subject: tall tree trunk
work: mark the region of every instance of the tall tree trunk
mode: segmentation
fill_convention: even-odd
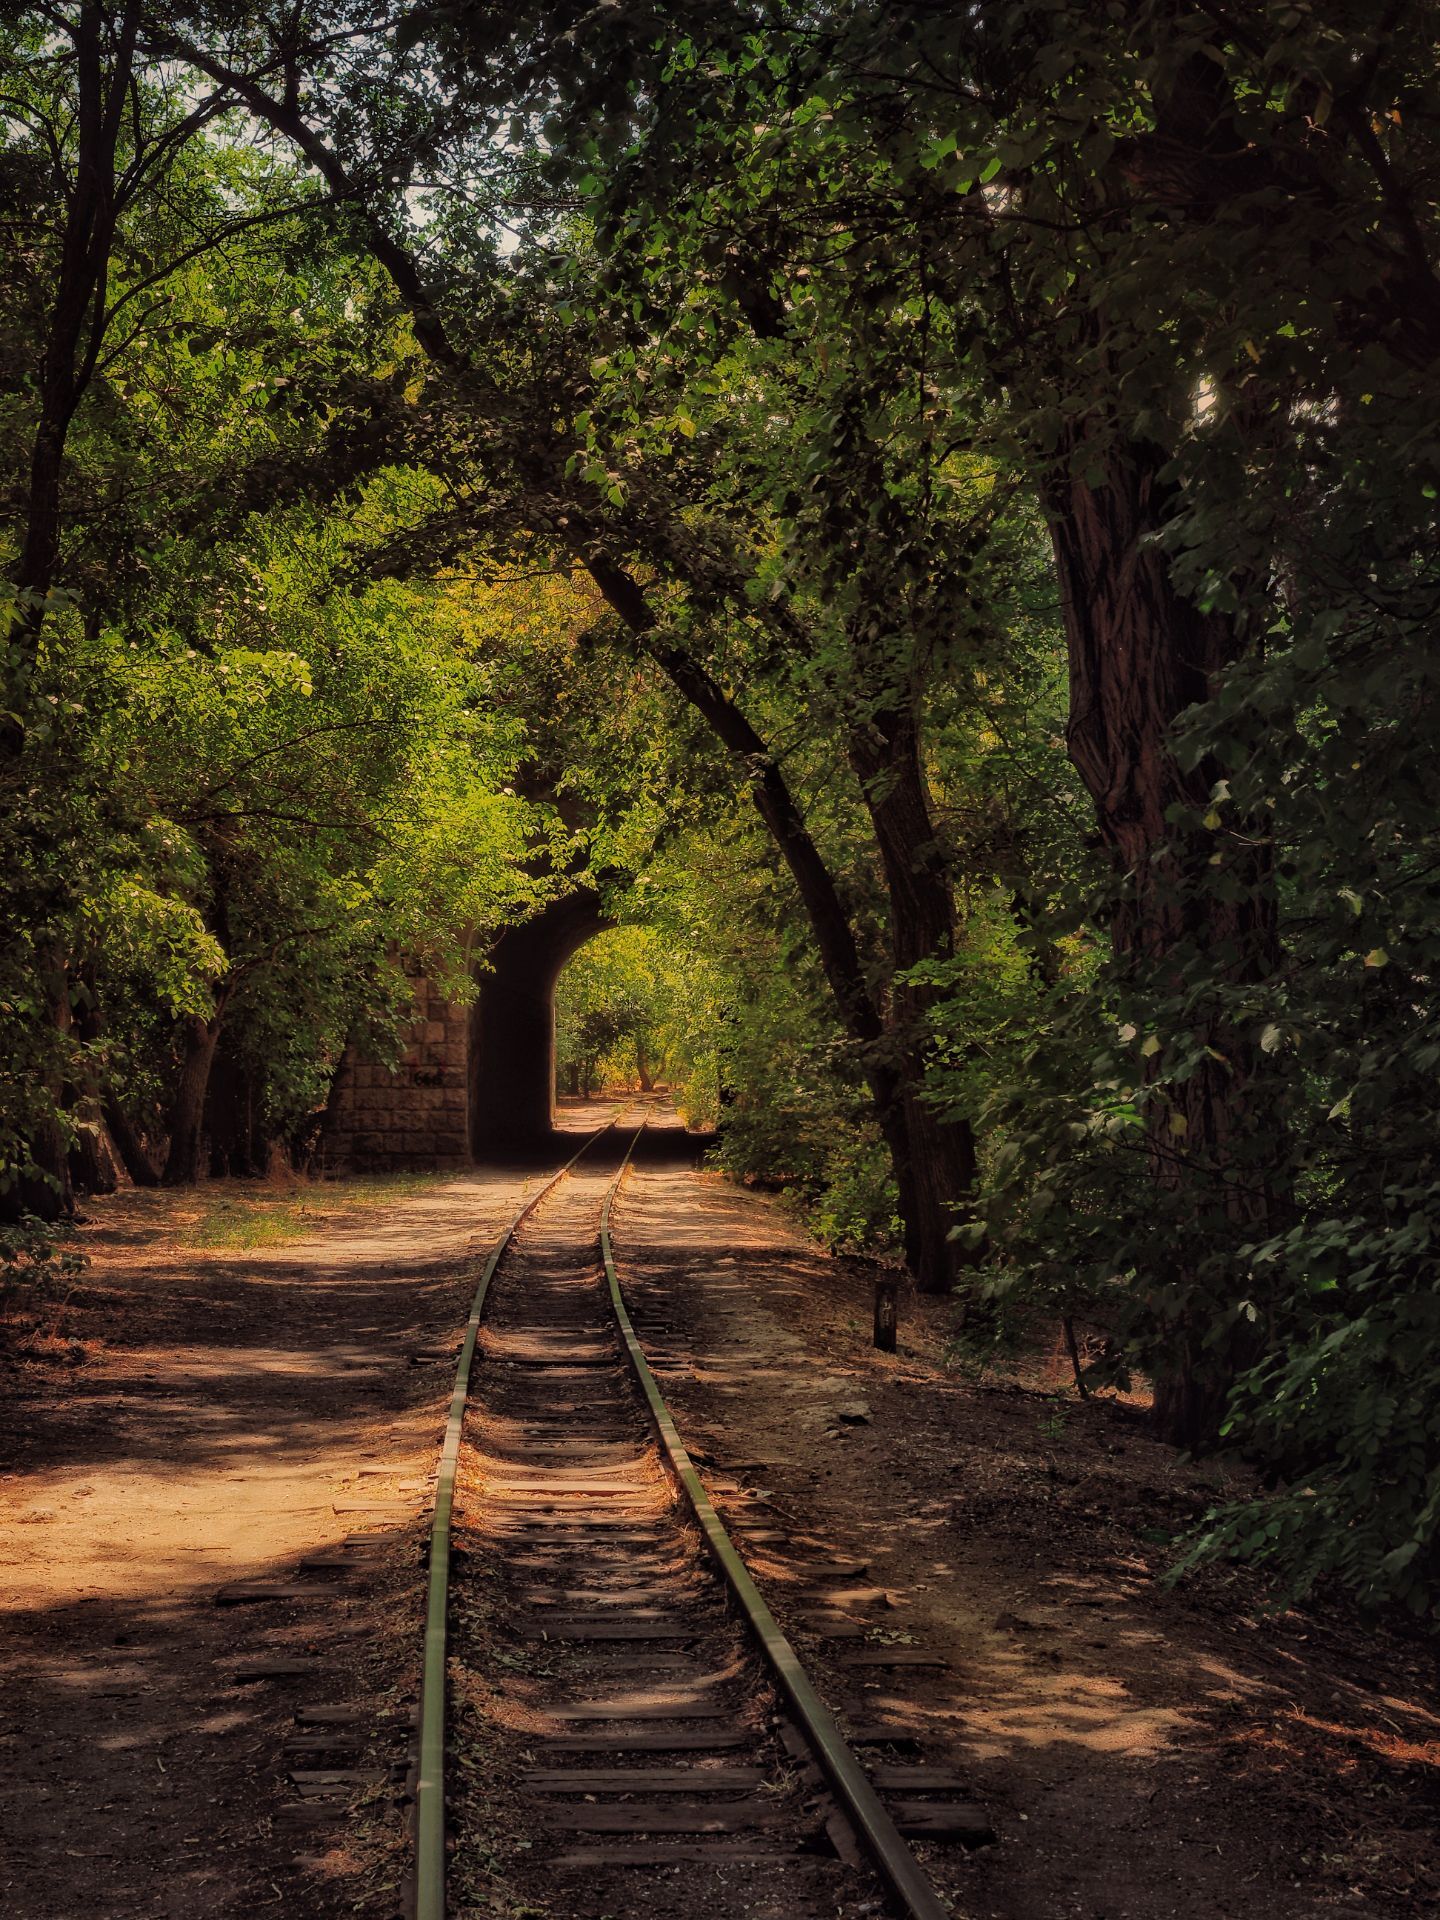
[[[141,1188],[159,1185],[160,1176],[146,1144],[118,1099],[111,1093],[106,1095],[103,1108],[106,1125],[126,1171],[133,1183]]]
[[[184,1025],[184,1051],[180,1074],[171,1107],[169,1148],[162,1178],[165,1186],[196,1184],[202,1174],[203,1126],[207,1092],[222,1022],[220,1009],[208,1020],[198,1015],[188,1015]]]
[[[1160,476],[1164,453],[1154,445],[1122,444],[1090,455],[1104,470],[1097,484],[1081,477],[1083,457],[1052,476],[1047,490],[1070,667],[1069,752],[1094,801],[1097,823],[1122,882],[1111,930],[1117,959],[1136,982],[1181,997],[1185,956],[1202,952],[1227,983],[1238,985],[1266,978],[1280,962],[1273,864],[1264,823],[1237,822],[1238,831],[1190,826],[1166,817],[1174,806],[1204,820],[1224,768],[1208,760],[1182,770],[1169,745],[1174,722],[1186,708],[1209,697],[1241,645],[1231,620],[1203,612],[1176,592],[1157,539],[1172,499]],[[1151,1276],[1156,1296],[1180,1299],[1162,1323],[1162,1353],[1155,1370],[1155,1420],[1168,1439],[1191,1448],[1212,1442],[1235,1374],[1256,1357],[1258,1327],[1240,1311],[1250,1277],[1236,1270],[1228,1287],[1205,1290],[1185,1250],[1210,1251],[1219,1229],[1263,1230],[1277,1202],[1274,1169],[1283,1162],[1283,1130],[1267,1096],[1259,1050],[1217,1007],[1199,1019],[1204,1064],[1152,1105],[1148,1148],[1151,1174],[1173,1228],[1179,1271]]]
[[[74,1111],[78,1137],[69,1157],[72,1186],[77,1193],[101,1195],[114,1193],[120,1184],[124,1161],[110,1133],[99,1097],[92,1091],[82,1096]]]
[[[74,48],[73,180],[67,186],[60,258],[35,381],[38,408],[30,452],[28,484],[13,583],[18,592],[18,616],[8,635],[9,658],[0,695],[0,760],[22,780],[28,715],[47,607],[60,555],[63,480],[69,429],[99,352],[115,222],[115,167],[117,146],[129,93],[139,9],[132,4],[114,19],[94,0],[85,0],[61,27]],[[70,1130],[64,1116],[64,1096],[58,1080],[50,1087],[55,1111],[36,1126],[27,1144],[35,1172],[22,1178],[16,1196],[21,1207],[51,1221],[71,1210]],[[41,960],[42,970],[59,974],[58,990],[47,979],[43,988],[57,1033],[69,1034],[70,1014],[65,956],[53,952]],[[107,34],[111,70],[106,71]]]
[[[21,694],[35,658],[45,617],[45,598],[53,585],[60,552],[61,490],[69,429],[100,352],[111,255],[117,220],[116,157],[130,91],[140,8],[130,4],[113,16],[93,0],[84,0],[66,29],[75,49],[74,181],[68,193],[60,259],[38,373],[38,415],[32,443],[23,536],[13,582],[22,594],[20,618],[13,635]],[[16,751],[23,736],[23,699],[12,698],[19,715],[7,715],[4,741]]]
[[[958,1266],[973,1263],[979,1252],[962,1248],[950,1235],[973,1192],[977,1161],[972,1131],[967,1121],[944,1121],[922,1097],[930,1049],[929,1015],[938,998],[935,987],[901,978],[920,962],[953,957],[956,931],[952,885],[930,811],[930,796],[921,759],[918,721],[912,702],[883,711],[851,733],[850,758],[864,795],[886,879],[894,971],[890,1024],[902,1060],[900,1102],[912,1196],[905,1220],[907,1263],[923,1292],[944,1293],[953,1286]]]
[[[640,1091],[647,1093],[653,1091],[654,1081],[649,1065],[646,1050],[642,1041],[637,1039],[635,1046],[637,1069]]]

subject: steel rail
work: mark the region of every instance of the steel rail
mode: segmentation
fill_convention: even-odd
[[[524,1203],[493,1242],[477,1283],[461,1348],[439,1462],[430,1538],[426,1621],[420,1703],[416,1797],[414,1920],[446,1920],[445,1796],[445,1738],[449,1578],[454,1490],[473,1362],[488,1292],[499,1263],[521,1225],[596,1141],[619,1125],[618,1115],[587,1137],[578,1150]]]
[[[951,1910],[941,1900],[868,1779],[835,1720],[816,1693],[794,1649],[768,1607],[716,1511],[686,1449],[642,1349],[624,1301],[615,1262],[610,1226],[612,1207],[644,1126],[643,1122],[605,1196],[601,1219],[601,1247],[611,1302],[633,1372],[643,1392],[663,1450],[726,1581],[759,1642],[766,1659],[840,1801],[863,1840],[881,1874],[910,1920],[954,1920]]]

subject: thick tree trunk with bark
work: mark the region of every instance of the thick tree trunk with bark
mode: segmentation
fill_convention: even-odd
[[[1132,443],[1097,452],[1105,477],[1094,486],[1070,470],[1053,476],[1047,491],[1070,663],[1069,752],[1094,801],[1097,823],[1123,884],[1111,927],[1116,956],[1134,975],[1180,995],[1185,954],[1201,951],[1229,984],[1266,978],[1280,961],[1273,867],[1265,826],[1214,831],[1167,820],[1172,806],[1207,814],[1223,768],[1208,761],[1184,771],[1170,749],[1173,723],[1188,706],[1208,699],[1241,644],[1228,618],[1203,612],[1175,591],[1164,554],[1154,542],[1170,508],[1160,448]],[[1263,1229],[1276,1202],[1275,1188],[1263,1168],[1280,1164],[1282,1129],[1267,1099],[1256,1044],[1217,1008],[1198,1037],[1213,1052],[1152,1111],[1149,1150],[1151,1177],[1176,1222],[1177,1260],[1187,1245],[1206,1252],[1218,1228]],[[1256,1356],[1257,1330],[1245,1319],[1226,1332],[1215,1323],[1238,1307],[1247,1279],[1237,1272],[1233,1298],[1208,1298],[1181,1274],[1183,1304],[1163,1331],[1167,1350],[1156,1370],[1156,1421],[1167,1438],[1192,1448],[1212,1443],[1233,1377]],[[1152,1275],[1158,1290],[1173,1288],[1176,1274]]]
[[[203,1127],[207,1092],[222,1022],[220,1010],[208,1020],[198,1015],[188,1015],[184,1027],[184,1051],[180,1074],[171,1107],[169,1148],[162,1178],[166,1186],[195,1184],[203,1171]]]
[[[70,1155],[70,1171],[73,1188],[77,1193],[105,1195],[115,1192],[120,1184],[123,1162],[117,1146],[113,1141],[99,1099],[87,1094],[74,1110],[78,1137]]]
[[[955,953],[954,891],[930,811],[930,795],[921,759],[918,722],[912,703],[882,712],[851,734],[850,758],[864,795],[886,879],[894,980],[889,1024],[902,1062],[900,1098],[910,1192],[904,1215],[907,1263],[923,1292],[943,1293],[953,1285],[958,1267],[977,1258],[949,1237],[973,1191],[976,1168],[975,1144],[969,1123],[944,1120],[921,1098],[930,1048],[928,1016],[937,999],[936,988],[901,978],[923,960],[945,960]]]
[[[45,597],[54,585],[62,527],[62,487],[69,430],[102,346],[105,301],[117,218],[116,158],[130,91],[140,8],[130,4],[111,16],[93,0],[83,0],[67,28],[75,52],[74,182],[68,193],[60,259],[36,383],[39,407],[31,450],[23,536],[13,582],[23,595],[20,618],[11,638],[17,653],[21,699],[9,701],[21,711],[6,718],[3,740],[15,752],[23,737],[23,688],[33,665],[45,618]]]
[[[160,1183],[160,1174],[146,1144],[127,1113],[112,1093],[105,1097],[103,1110],[106,1126],[127,1173],[135,1186],[152,1187]]]

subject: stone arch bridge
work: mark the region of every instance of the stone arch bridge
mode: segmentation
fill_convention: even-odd
[[[488,949],[489,970],[478,974],[478,998],[468,1009],[440,1000],[424,977],[412,978],[416,1007],[400,1065],[394,1072],[347,1049],[332,1090],[324,1127],[326,1166],[357,1171],[452,1170],[480,1161],[546,1150],[554,1132],[554,993],[561,970],[579,948],[612,925],[594,888],[579,887],[525,922],[504,930]]]

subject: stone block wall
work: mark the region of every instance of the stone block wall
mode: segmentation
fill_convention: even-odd
[[[348,1050],[335,1079],[326,1116],[324,1161],[327,1171],[367,1172],[457,1170],[470,1165],[467,1080],[469,1020],[467,1012],[439,998],[425,978],[411,976],[414,1012],[399,1067],[393,1072]]]

